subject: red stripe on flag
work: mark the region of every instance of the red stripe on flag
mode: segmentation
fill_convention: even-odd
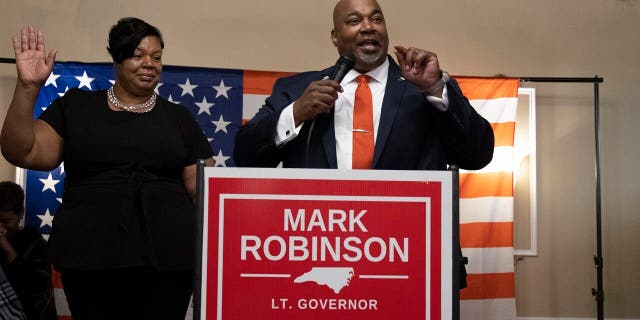
[[[479,222],[477,223],[466,223],[460,225],[460,244],[462,248],[476,248],[499,247],[513,247],[513,222]]]
[[[513,176],[512,172],[491,172],[487,173],[460,173],[460,198],[472,198],[493,196],[504,197],[508,197],[513,196]]]
[[[244,70],[243,73],[243,94],[253,94],[270,95],[273,85],[278,78],[288,76],[296,73],[286,72],[272,72],[266,71]]]
[[[484,274],[469,274],[467,277],[467,288],[460,291],[460,300],[492,299],[507,298],[511,298],[515,297],[514,273],[488,273]]]
[[[53,288],[61,288],[63,287],[62,284],[60,273],[52,269],[52,282]]]
[[[514,98],[518,96],[519,78],[483,78],[475,77],[455,76],[454,78],[458,83],[464,95],[469,99],[484,99],[507,98]]]

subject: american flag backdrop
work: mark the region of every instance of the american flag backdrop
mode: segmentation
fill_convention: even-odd
[[[475,172],[461,171],[461,242],[465,256],[469,257],[469,287],[461,292],[461,319],[515,319],[515,295],[512,257],[513,253],[513,163],[512,159],[518,80],[463,77],[457,77],[462,89],[476,110],[491,122],[496,136],[496,149],[493,161],[485,169]],[[228,69],[164,66],[161,80],[155,91],[166,99],[180,104],[189,109],[212,144],[216,166],[235,166],[232,158],[233,138],[242,123],[252,117],[270,93],[274,82],[278,78],[292,73]],[[50,232],[55,211],[62,201],[65,173],[64,164],[50,172],[19,170],[18,179],[26,191],[25,224],[39,229],[46,239]],[[91,63],[59,62],[42,88],[36,103],[34,117],[38,116],[50,103],[71,88],[80,88],[86,90],[105,90],[115,82],[112,63]],[[59,319],[71,319],[58,276],[53,276]]]

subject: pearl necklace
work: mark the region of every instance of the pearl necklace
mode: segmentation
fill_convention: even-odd
[[[140,104],[130,105],[125,105],[118,99],[114,93],[114,88],[112,85],[107,91],[108,101],[112,103],[116,108],[126,111],[138,113],[143,113],[148,112],[153,109],[155,104],[157,95],[156,96],[155,91],[150,98],[146,101]]]

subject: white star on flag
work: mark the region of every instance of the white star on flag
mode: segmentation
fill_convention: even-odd
[[[202,130],[203,134],[207,137],[208,142],[210,143],[214,140],[213,136],[211,136],[207,135],[206,131]]]
[[[40,229],[41,228],[45,226],[49,226],[52,227],[53,216],[50,214],[49,209],[46,209],[45,213],[42,215],[37,215],[37,217],[41,219]]]
[[[189,94],[193,97],[195,97],[193,91],[198,85],[192,85],[190,82],[189,78],[187,78],[185,84],[177,84],[182,88],[182,92],[181,96],[184,96],[185,94]]]
[[[212,122],[216,127],[215,132],[213,133],[217,133],[219,131],[224,131],[225,133],[229,133],[228,132],[226,128],[231,122],[227,121],[224,121],[223,115],[220,115],[220,117],[218,121],[212,121]]]
[[[158,83],[155,88],[154,91],[158,96],[160,94],[158,90],[160,89],[158,88],[164,84],[162,83]]]
[[[221,166],[222,167],[226,167],[226,160],[230,158],[229,156],[224,156],[221,149],[218,153],[217,155],[212,157],[215,162],[215,167]]]
[[[59,167],[60,167],[60,173],[61,175],[64,174],[65,170],[64,172],[65,168],[64,170],[64,162],[62,162]]]
[[[52,72],[49,77],[48,77],[44,86],[52,85],[57,88],[57,82],[56,82],[60,75],[56,75]]]
[[[52,178],[52,174],[50,172],[47,179],[39,179],[44,185],[42,191],[43,192],[47,190],[48,189],[52,190],[54,193],[56,192],[55,185],[60,182],[60,180],[56,180]]]
[[[95,78],[89,78],[86,71],[84,71],[82,76],[75,76],[76,79],[80,81],[78,88],[81,88],[85,86],[90,90],[92,90],[91,83]]]
[[[64,95],[69,89],[69,88],[67,85],[64,91],[65,92],[59,93],[58,92],[59,97],[65,96]]]
[[[216,98],[220,96],[223,96],[228,99],[229,98],[227,92],[233,87],[226,87],[223,80],[221,78],[220,85],[218,86],[213,86],[213,88],[217,91]]]
[[[170,102],[177,104],[180,104],[180,102],[175,100],[174,101],[171,94],[170,94],[167,100]]]
[[[201,102],[195,102],[194,104],[198,106],[199,108],[198,115],[200,115],[202,113],[206,113],[210,116],[211,115],[210,111],[210,107],[214,105],[214,103],[208,103],[205,96]]]

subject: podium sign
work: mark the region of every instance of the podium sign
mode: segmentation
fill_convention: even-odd
[[[200,304],[200,319],[271,319],[275,320],[340,319],[360,320],[379,319],[451,319],[451,295],[451,247],[452,173],[447,171],[407,171],[268,169],[226,168],[205,168],[203,235]]]

